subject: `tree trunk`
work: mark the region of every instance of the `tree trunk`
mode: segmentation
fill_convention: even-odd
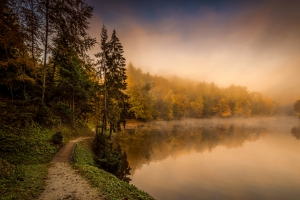
[[[46,28],[45,32],[46,36],[45,37],[45,42],[44,59],[43,74],[43,78],[42,95],[42,105],[44,102],[45,96],[46,80],[46,65],[48,45],[48,36],[49,32],[48,21],[48,17],[49,13],[48,12],[49,4],[49,0],[47,0],[46,3],[46,14],[45,12],[46,18],[46,25],[45,29]]]
[[[106,69],[104,66],[104,110],[103,123],[103,127],[102,132],[105,131],[106,133],[107,127],[107,120],[106,122],[107,114],[107,98],[106,83]]]
[[[12,103],[14,99],[13,98],[13,94],[12,85],[10,83],[10,88]]]
[[[110,140],[111,136],[113,129],[113,125],[114,124],[110,123],[110,128],[109,137]]]
[[[73,133],[75,130],[75,122],[76,124],[75,119],[75,88],[73,85],[73,90],[72,94],[73,98],[72,96],[72,101],[73,115]]]

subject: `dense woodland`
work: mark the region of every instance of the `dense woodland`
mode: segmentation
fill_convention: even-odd
[[[263,116],[267,116],[275,114],[278,106],[273,100],[257,92],[249,92],[246,87],[232,85],[225,88],[220,87],[213,83],[197,82],[180,78],[176,76],[168,79],[157,75],[153,76],[148,73],[143,73],[141,69],[135,67],[131,64],[127,67],[128,85],[126,93],[129,97],[128,101],[130,105],[129,113],[131,117],[144,120],[157,119],[161,119],[168,120],[186,118],[199,118],[222,117],[240,117]]]
[[[92,15],[92,8],[83,1],[79,0],[64,1],[56,0],[36,0],[24,1],[20,0],[12,1],[5,0],[1,3],[0,40],[0,89],[2,124],[15,124],[19,126],[29,126],[36,122],[43,125],[67,124],[73,126],[92,120],[103,125],[102,129],[106,130],[106,124],[110,124],[110,128],[121,123],[122,111],[124,107],[121,102],[125,102],[126,97],[121,90],[126,89],[125,78],[125,60],[122,55],[123,49],[114,30],[110,39],[104,26],[101,35],[101,40],[98,46],[95,39],[90,37],[88,33],[88,21]],[[95,46],[101,51],[96,55],[97,59],[92,61],[87,52]]]

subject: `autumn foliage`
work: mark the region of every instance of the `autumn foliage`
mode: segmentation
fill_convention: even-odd
[[[277,106],[273,100],[257,92],[249,92],[246,87],[232,85],[225,88],[220,87],[213,83],[197,82],[176,77],[168,79],[161,76],[145,73],[140,69],[135,67],[131,64],[129,64],[126,72],[128,77],[127,82],[127,88],[126,93],[129,97],[130,111],[131,117],[143,120],[160,119],[167,120],[187,118],[206,118],[218,116],[219,117],[230,117],[234,116],[239,117],[264,116],[272,115],[275,113]]]

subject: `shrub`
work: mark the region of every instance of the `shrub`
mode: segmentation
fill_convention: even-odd
[[[61,145],[63,140],[63,137],[61,132],[57,132],[52,136],[52,140],[53,144],[57,145]]]

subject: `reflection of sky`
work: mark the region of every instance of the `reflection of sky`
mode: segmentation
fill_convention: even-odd
[[[103,1],[87,0],[94,8],[94,16],[91,22],[91,35],[99,39],[102,23],[106,25],[110,33],[115,29],[124,47],[126,62],[131,62],[137,67],[154,74],[167,75],[176,74],[196,80],[214,82],[223,86],[234,84],[247,86],[251,90],[267,93],[283,101],[295,101],[300,95],[298,88],[300,84],[298,76],[300,72],[300,61],[299,57],[300,47],[300,14],[299,9],[300,1],[287,0],[243,1],[232,0],[226,1],[219,0],[213,1],[205,0],[199,1],[167,0],[141,1],[135,0],[123,1],[119,0]],[[98,52],[100,47],[96,47],[92,52]]]
[[[132,177],[132,184],[148,192],[158,199],[297,199],[300,194],[300,173],[299,169],[300,165],[299,153],[300,149],[299,140],[296,140],[290,133],[291,129],[297,122],[298,118],[290,118],[288,119],[275,119],[263,121],[264,125],[269,127],[270,132],[264,137],[259,138],[257,141],[245,142],[242,146],[235,148],[228,148],[222,145],[214,148],[211,152],[205,151],[201,153],[191,152],[175,157],[171,156],[163,160],[152,162],[135,171]]]

